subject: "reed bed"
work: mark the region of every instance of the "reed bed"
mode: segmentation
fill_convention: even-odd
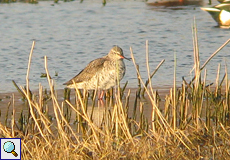
[[[225,42],[219,49],[213,53],[204,65],[200,66],[198,43],[195,24],[193,30],[194,54],[194,78],[188,83],[184,78],[180,88],[175,84],[163,98],[159,96],[159,93],[153,87],[151,83],[151,79],[164,62],[164,59],[151,74],[148,62],[148,42],[146,42],[146,60],[148,75],[148,79],[144,82],[140,73],[131,47],[130,50],[133,63],[137,73],[137,78],[139,83],[132,104],[130,98],[131,90],[126,89],[127,82],[123,87],[119,86],[107,92],[103,101],[98,101],[96,98],[97,93],[80,92],[76,87],[71,95],[69,89],[64,89],[64,98],[60,101],[60,97],[54,87],[54,82],[49,73],[47,57],[44,57],[45,67],[49,87],[48,91],[39,85],[38,92],[34,92],[30,91],[29,82],[29,76],[31,59],[35,42],[33,42],[29,58],[26,80],[26,87],[19,87],[14,81],[14,83],[24,100],[25,107],[22,109],[20,115],[16,118],[15,113],[14,98],[7,108],[12,108],[12,114],[7,113],[5,119],[5,124],[0,123],[0,137],[22,138],[22,159],[228,159],[230,156],[230,124],[229,115],[230,111],[229,98],[229,83],[226,64],[225,76],[221,79],[219,78],[220,66],[216,66],[218,70],[216,80],[214,84],[206,84],[206,75],[205,66],[223,47],[229,43],[230,39]],[[148,107],[150,106],[151,114],[150,118],[145,116],[146,105],[143,100],[148,100]],[[176,55],[175,58],[175,72],[174,77],[176,77]]]

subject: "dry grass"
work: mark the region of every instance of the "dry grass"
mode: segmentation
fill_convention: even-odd
[[[25,99],[25,109],[21,111],[21,116],[16,119],[15,112],[14,103],[9,104],[13,109],[12,115],[7,115],[6,119],[11,118],[11,123],[0,124],[0,137],[17,137],[22,139],[22,158],[25,159],[228,159],[230,156],[230,135],[229,118],[230,114],[229,95],[229,82],[226,69],[226,74],[219,83],[219,75],[217,75],[215,86],[211,88],[206,82],[206,71],[202,77],[202,71],[207,63],[200,67],[198,44],[195,24],[194,26],[194,79],[189,83],[184,80],[179,89],[174,85],[169,94],[165,95],[165,101],[161,102],[157,91],[152,90],[151,79],[163,62],[163,60],[151,75],[148,63],[148,46],[146,42],[146,50],[147,70],[149,74],[148,80],[144,83],[132,52],[132,48],[130,48],[132,59],[137,72],[137,77],[140,83],[133,104],[130,103],[130,89],[125,95],[124,92],[126,85],[122,88],[118,87],[115,94],[111,90],[104,101],[107,107],[101,107],[101,118],[99,122],[95,122],[95,112],[96,102],[100,107],[100,102],[95,99],[96,92],[91,98],[87,92],[83,93],[76,89],[75,96],[76,100],[70,99],[68,89],[65,93],[65,99],[60,103],[56,92],[54,88],[54,81],[50,78],[48,68],[47,59],[45,56],[45,67],[48,81],[50,88],[48,94],[40,85],[38,94],[32,93],[29,89],[29,70],[34,43],[33,43],[28,64],[27,81],[26,89],[22,87],[18,87],[18,89]],[[151,121],[144,114],[144,109],[142,100],[142,96],[149,100],[151,107]],[[215,52],[207,62],[230,41],[230,39]],[[90,111],[88,102],[93,103]],[[74,114],[75,118],[74,122],[70,121]],[[132,114],[127,112],[132,108]]]

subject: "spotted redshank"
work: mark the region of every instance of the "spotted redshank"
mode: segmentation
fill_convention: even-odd
[[[107,55],[101,58],[96,59],[90,62],[81,72],[64,84],[65,86],[66,84],[68,88],[75,88],[74,82],[75,83],[77,88],[80,89],[90,90],[94,90],[98,89],[102,91],[99,97],[99,99],[103,99],[104,90],[110,89],[110,88],[116,86],[117,82],[121,80],[125,74],[126,69],[125,68],[125,64],[123,61],[123,59],[131,60],[123,55],[123,50],[118,46],[114,46]]]

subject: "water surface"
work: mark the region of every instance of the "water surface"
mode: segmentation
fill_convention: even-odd
[[[118,45],[123,49],[125,56],[130,57],[130,47],[132,47],[137,63],[139,64],[142,77],[146,80],[147,76],[145,53],[145,44],[147,39],[149,43],[149,60],[150,70],[153,71],[160,61],[165,59],[165,63],[161,67],[153,78],[152,82],[154,86],[171,86],[173,83],[174,61],[174,56],[176,53],[177,63],[177,69],[176,67],[178,85],[180,84],[182,75],[188,80],[192,78],[190,72],[193,67],[193,51],[192,32],[191,30],[194,17],[196,18],[198,33],[201,64],[203,64],[213,52],[219,48],[230,36],[228,29],[222,29],[215,27],[216,24],[209,14],[203,11],[197,6],[186,6],[173,8],[157,7],[148,6],[144,2],[132,1],[108,2],[104,8],[100,2],[88,1],[81,3],[76,1],[51,5],[53,2],[48,1],[42,2],[42,1],[35,5],[23,3],[0,4],[0,17],[1,21],[0,30],[0,71],[1,75],[0,82],[0,93],[16,91],[11,81],[14,80],[20,85],[25,85],[25,81],[29,54],[33,39],[36,43],[32,59],[30,75],[30,84],[32,89],[37,89],[39,83],[46,87],[48,86],[45,78],[40,78],[41,73],[45,73],[44,66],[44,56],[48,56],[48,66],[50,74],[55,80],[55,84],[57,89],[65,88],[62,84],[74,76],[92,60],[98,58],[107,54],[113,45]],[[230,44],[217,54],[207,66],[207,78],[208,82],[215,82],[218,64],[221,64],[221,76],[223,76],[224,68],[230,57]],[[127,71],[122,83],[129,81],[128,87],[137,87],[137,82],[134,64],[130,61],[125,61],[126,65]],[[59,76],[54,76],[56,71]]]

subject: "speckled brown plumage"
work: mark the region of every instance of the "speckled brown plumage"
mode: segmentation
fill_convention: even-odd
[[[120,81],[123,77],[125,73],[125,65],[123,61],[124,58],[127,59],[123,54],[123,52],[121,48],[117,46],[114,46],[107,55],[101,58],[96,59],[92,61],[78,74],[70,80],[63,84],[70,88],[75,88],[73,82],[74,81],[75,82],[78,89],[94,90],[97,89],[105,90],[110,88],[116,85],[118,80]]]

